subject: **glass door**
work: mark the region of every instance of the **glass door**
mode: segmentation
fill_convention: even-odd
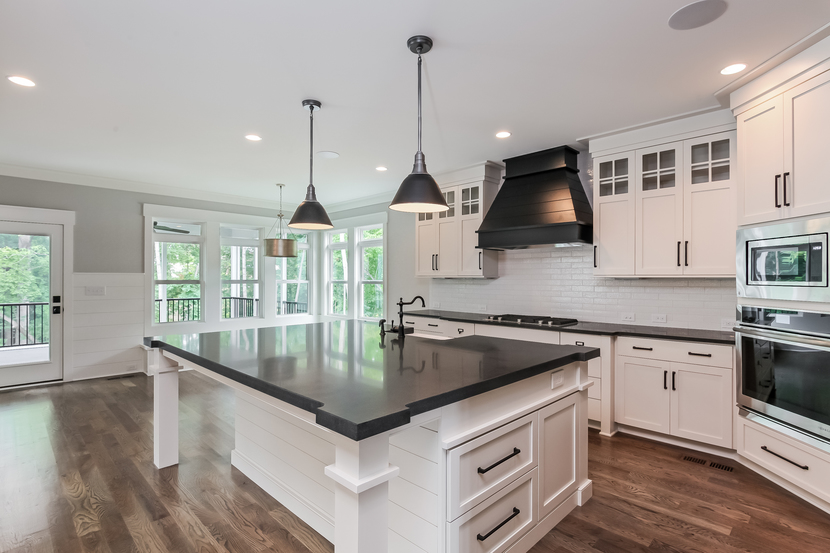
[[[62,270],[62,241],[63,227],[58,225],[9,222],[0,222],[0,388],[62,379]]]

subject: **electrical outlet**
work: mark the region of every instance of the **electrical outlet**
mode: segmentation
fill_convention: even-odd
[[[131,364],[126,367],[126,371],[124,372],[135,371],[137,370],[137,365],[135,364]]]
[[[106,286],[86,286],[84,289],[84,296],[106,296]]]
[[[664,314],[652,314],[652,315],[651,319],[652,323],[666,323],[667,321],[667,316]]]
[[[622,313],[621,316],[621,321],[626,322],[635,322],[635,314],[633,313]]]
[[[564,369],[556,372],[552,373],[551,378],[552,378],[551,383],[551,388],[554,389],[559,387],[563,385],[564,381]]]
[[[721,322],[721,328],[724,330],[729,330],[731,331],[736,324],[736,321],[732,319],[727,318],[723,318]]]
[[[436,301],[431,301],[430,304],[432,309],[439,309],[440,307],[440,302]]]

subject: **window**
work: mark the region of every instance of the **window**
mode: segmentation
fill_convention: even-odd
[[[193,321],[202,320],[202,279],[201,275],[202,257],[202,226],[197,224],[169,223],[158,221],[153,226],[154,323]]]
[[[222,226],[220,230],[220,237],[221,249],[220,253],[221,291],[221,319],[260,317],[259,248],[259,229],[234,228]]]
[[[358,240],[357,253],[360,265],[359,270],[359,301],[361,318],[381,318],[384,310],[383,300],[384,296],[383,251],[383,225],[370,226],[357,229]]]
[[[281,237],[296,240],[298,248],[297,257],[291,258],[275,258],[276,268],[276,315],[304,314],[309,312],[309,298],[310,286],[309,275],[310,271],[309,264],[310,257],[309,236],[306,232],[296,234],[286,233]]]
[[[349,236],[348,232],[341,230],[327,232],[327,253],[329,282],[328,283],[328,313],[332,315],[349,316]]]

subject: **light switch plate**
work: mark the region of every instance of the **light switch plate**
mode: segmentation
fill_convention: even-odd
[[[554,389],[559,387],[563,385],[564,381],[564,369],[556,372],[552,373],[551,378],[551,388]]]
[[[84,289],[84,296],[106,296],[106,286],[85,286]]]
[[[727,318],[723,318],[721,322],[721,328],[724,330],[729,330],[731,331],[736,324],[736,321],[732,319]]]
[[[626,322],[635,322],[635,314],[633,313],[622,313],[621,316],[621,321]]]
[[[664,314],[652,314],[652,315],[651,319],[652,323],[666,323],[667,321],[667,316]]]

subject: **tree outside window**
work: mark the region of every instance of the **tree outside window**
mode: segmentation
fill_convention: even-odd
[[[276,258],[276,306],[278,315],[304,314],[309,312],[310,296],[310,252],[309,235],[305,233],[284,233],[281,238],[293,239],[297,241],[298,249],[297,257],[289,258]]]
[[[384,307],[383,300],[384,296],[383,251],[383,225],[369,227],[357,228],[358,240],[358,246],[357,250],[360,263],[359,298],[361,318],[382,318]]]
[[[221,280],[221,317],[225,319],[232,318],[255,317],[260,316],[259,255],[259,230],[242,228],[221,227],[220,231],[221,241],[220,262]]]
[[[182,232],[154,230],[154,254],[153,258],[154,292],[154,322],[158,323],[202,320],[201,245],[201,227],[197,225],[179,225],[171,223],[159,223],[159,227],[172,228],[181,228]]]
[[[329,315],[349,316],[349,276],[350,272],[349,263],[349,236],[348,232],[341,230],[327,232],[327,251],[329,282],[328,281]]]

